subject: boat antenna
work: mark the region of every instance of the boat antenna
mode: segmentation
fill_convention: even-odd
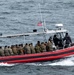
[[[46,33],[46,30],[48,30],[46,26],[46,23],[44,18],[44,24],[43,22],[44,26],[44,30]]]
[[[42,13],[41,13],[40,2],[39,4],[39,10],[42,23],[43,31],[44,32],[46,32],[46,28],[47,30],[45,20],[43,20]],[[46,38],[46,34],[43,34],[44,40],[47,41]]]
[[[41,20],[42,22],[43,20],[43,19],[40,6],[41,6],[39,2],[38,6],[39,4],[39,9]]]
[[[43,19],[41,11],[41,7],[40,9],[41,6],[39,2],[38,7],[39,5],[39,10],[41,19],[43,30],[44,32],[44,28]]]

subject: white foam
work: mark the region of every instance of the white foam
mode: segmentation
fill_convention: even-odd
[[[42,66],[44,64],[38,63],[27,63],[24,65],[29,65],[38,66]]]
[[[16,64],[10,64],[4,63],[0,63],[0,66],[14,66]]]
[[[39,66],[74,66],[74,57],[70,57],[70,58],[65,59],[57,61],[58,62],[52,62],[54,63],[49,62],[39,63],[29,63],[25,64],[28,65]]]
[[[73,61],[68,59],[69,60],[65,60],[53,63],[52,63],[48,65],[55,66],[74,66],[74,62]]]

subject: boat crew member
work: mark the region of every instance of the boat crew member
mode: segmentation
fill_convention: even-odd
[[[59,40],[58,46],[60,50],[61,49],[63,48],[63,41],[61,37]]]
[[[57,48],[58,48],[59,44],[59,38],[58,40],[57,35],[54,35],[53,40],[54,43]]]
[[[65,48],[69,47],[72,43],[71,37],[67,34],[69,33],[66,33],[64,38],[63,39],[65,43]]]
[[[52,43],[53,43],[53,39],[51,35],[48,40]]]

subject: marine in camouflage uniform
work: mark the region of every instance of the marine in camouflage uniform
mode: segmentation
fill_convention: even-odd
[[[20,54],[20,55],[24,54],[23,49],[23,44],[19,44],[19,46],[17,48],[18,54]]]
[[[3,46],[0,46],[0,56],[5,56],[4,51],[5,50],[1,47]]]
[[[52,51],[53,50],[52,45],[52,44],[49,40],[46,46],[46,51]]]
[[[35,49],[33,45],[33,43],[31,43],[29,44],[30,48],[32,54],[35,53]]]
[[[10,46],[8,46],[8,51],[10,55],[13,55],[13,52]]]
[[[14,54],[14,55],[18,55],[16,45],[12,45],[11,48]]]
[[[4,48],[4,52],[5,56],[9,56],[10,54],[9,55],[8,47],[6,45]]]
[[[35,48],[36,53],[40,53],[41,51],[41,45],[40,41],[37,41],[37,45],[36,43]]]
[[[42,42],[40,48],[41,46],[41,52],[46,52],[46,47],[44,43],[45,42]]]
[[[31,52],[30,47],[26,42],[24,49],[25,54],[30,54]]]

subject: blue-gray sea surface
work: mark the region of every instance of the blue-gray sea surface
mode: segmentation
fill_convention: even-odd
[[[27,32],[32,32],[33,29],[38,28],[38,30],[39,32],[42,28],[42,26],[37,27],[37,23],[42,20],[42,21],[45,20],[47,28],[49,29],[54,28],[54,25],[58,23],[60,23],[64,24],[64,26],[68,31],[73,41],[74,39],[74,28],[73,30],[74,26],[74,0],[0,0],[0,33],[2,33],[4,35],[11,34],[15,34]],[[4,64],[0,64],[1,65],[0,68],[0,75],[74,75],[74,57],[70,57],[70,58],[60,60],[52,62],[44,62],[24,64],[17,64],[13,66],[9,65],[8,67],[8,65],[2,66]],[[0,45],[3,46],[7,45],[18,44],[23,43],[24,45],[27,41],[28,43],[32,42],[36,43],[37,40],[39,40],[43,41],[45,39],[44,36],[36,36],[32,37],[31,35],[30,37],[26,36],[28,37],[6,38],[1,38],[0,41]]]

